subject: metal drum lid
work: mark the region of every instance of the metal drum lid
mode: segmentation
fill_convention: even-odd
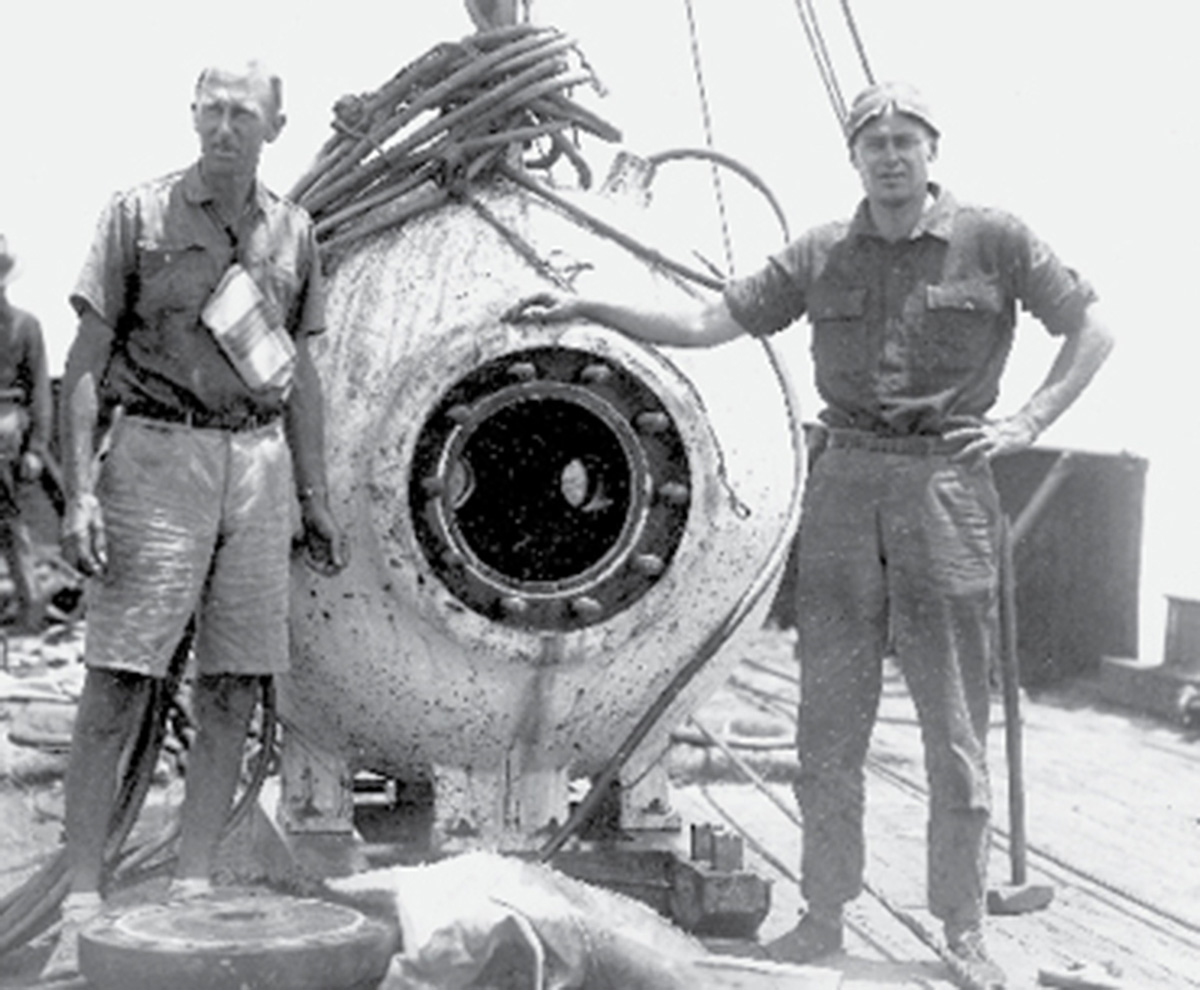
[[[104,915],[81,932],[79,950],[81,974],[98,990],[310,990],[367,990],[380,984],[398,944],[398,927],[384,920],[368,916],[348,906],[258,891],[217,889],[211,896],[180,902],[145,904]]]

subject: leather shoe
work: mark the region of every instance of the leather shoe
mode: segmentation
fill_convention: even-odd
[[[949,956],[947,962],[965,982],[982,990],[1005,990],[1007,983],[1004,971],[990,958],[985,946],[981,929],[975,925],[958,931],[947,931],[946,945]]]
[[[821,919],[811,914],[805,914],[793,929],[767,944],[765,948],[770,958],[776,961],[802,965],[824,958],[840,951],[843,945],[843,925],[837,921]]]

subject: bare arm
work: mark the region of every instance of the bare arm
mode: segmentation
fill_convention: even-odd
[[[285,410],[285,428],[293,460],[296,488],[301,508],[307,562],[321,573],[328,575],[341,571],[348,558],[346,539],[334,519],[328,504],[328,487],[324,456],[324,424],[323,403],[320,382],[309,352],[306,335],[301,335],[295,340],[296,364],[292,389]]]
[[[699,300],[692,306],[670,311],[657,311],[613,302],[545,293],[525,299],[505,315],[505,319],[515,322],[534,323],[555,323],[582,320],[600,324],[647,343],[683,347],[709,347],[731,340],[745,332],[730,312],[723,298]]]
[[[956,457],[960,460],[989,459],[1028,447],[1075,402],[1107,359],[1114,345],[1114,336],[1093,304],[1087,309],[1082,327],[1065,338],[1045,380],[1019,411],[1010,417],[991,423],[955,430],[947,434],[947,439],[967,441]]]
[[[63,377],[60,414],[64,483],[66,502],[62,531],[63,550],[68,562],[86,574],[94,574],[103,569],[106,559],[104,526],[99,504],[95,496],[95,444],[99,415],[99,384],[111,353],[114,331],[89,308],[80,318],[77,333],[68,354]]]

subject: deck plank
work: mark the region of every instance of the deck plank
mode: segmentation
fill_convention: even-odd
[[[1032,914],[989,918],[989,945],[1015,987],[1036,986],[1039,969],[1064,970],[1079,964],[1111,966],[1138,990],[1200,988],[1200,790],[1194,786],[1200,749],[1196,734],[1103,703],[1086,680],[1023,700],[1028,881],[1052,886],[1056,895],[1049,908]],[[897,673],[889,668],[868,773],[868,883],[935,935],[939,928],[925,909],[925,807],[921,746],[911,702]],[[851,908],[847,954],[831,964],[843,972],[846,990],[883,986],[951,987],[942,963],[876,900],[866,894]],[[764,631],[731,680],[777,696],[781,704],[774,709],[726,686],[697,715],[698,722],[727,731],[751,725],[757,734],[789,737],[795,728],[782,713],[795,704],[795,687],[762,668],[768,666],[785,675],[794,671],[789,636]],[[799,836],[782,813],[746,784],[727,783],[730,768],[710,752],[703,773],[694,751],[671,755],[677,798],[685,815],[713,816],[698,788],[705,777],[722,780],[708,785],[780,860],[797,870]],[[996,837],[989,862],[994,885],[1009,882],[1007,779],[1001,706],[997,697],[989,743],[994,788]],[[750,851],[746,859],[774,881],[772,911],[759,933],[765,942],[793,924],[800,902],[796,886]],[[746,757],[782,800],[792,802],[788,780],[795,754],[782,748]]]

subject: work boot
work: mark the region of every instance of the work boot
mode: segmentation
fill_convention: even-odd
[[[794,928],[766,945],[766,951],[772,960],[800,965],[810,963],[839,952],[843,946],[843,924],[840,911],[832,912],[810,912],[802,916]]]
[[[964,986],[969,986],[974,990],[1003,990],[1007,985],[1006,977],[1002,969],[991,958],[987,952],[981,927],[977,924],[964,927],[946,926],[946,946],[949,956],[948,963],[954,971],[955,981]]]
[[[73,978],[80,975],[79,967],[78,944],[80,934],[86,925],[102,913],[103,903],[98,894],[70,894],[64,901],[61,908],[61,924],[57,941],[39,974],[39,982],[54,982]]]

